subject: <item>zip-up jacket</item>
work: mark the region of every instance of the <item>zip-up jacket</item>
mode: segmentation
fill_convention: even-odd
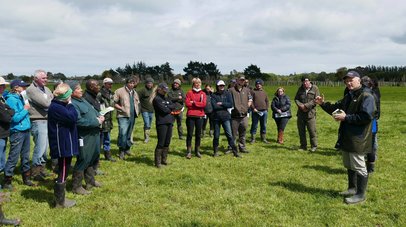
[[[21,95],[17,93],[9,93],[4,96],[6,100],[6,104],[12,108],[15,112],[11,120],[10,131],[13,132],[19,132],[29,130],[31,127],[30,119],[28,110],[24,110],[24,103],[23,99]]]
[[[228,110],[230,107],[231,109],[233,105],[233,101],[231,93],[227,91],[219,92],[217,91],[211,95],[211,102],[213,109],[213,119],[216,121],[226,121],[231,119],[231,115]],[[220,102],[223,104],[219,105],[216,104]]]
[[[204,109],[206,105],[206,94],[201,90],[198,92],[192,89],[187,92],[185,104],[188,109],[187,112],[187,116],[190,117],[204,117],[205,115]],[[193,101],[193,103],[190,102]]]

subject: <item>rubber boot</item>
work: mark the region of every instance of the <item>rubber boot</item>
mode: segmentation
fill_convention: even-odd
[[[2,210],[2,206],[0,203],[0,225],[11,225],[16,226],[20,225],[20,222],[22,222],[18,219],[9,219],[5,218],[5,216]]]
[[[209,133],[209,137],[212,137],[214,133],[214,130],[210,130]]]
[[[196,146],[195,149],[195,151],[196,157],[201,158],[202,157],[200,153],[200,146]]]
[[[13,176],[5,176],[4,178],[3,185],[3,189],[12,190],[13,190],[12,181]]]
[[[375,168],[375,162],[367,162],[366,165],[368,174],[372,174],[374,172]]]
[[[162,150],[162,154],[161,163],[162,165],[166,165],[168,164],[167,162],[167,158],[169,150],[169,147],[164,147]]]
[[[218,147],[215,147],[213,148],[214,152],[213,156],[216,157],[218,157],[219,156],[218,151]]]
[[[266,134],[262,133],[264,134],[261,134],[261,139],[263,143],[268,144],[270,143],[266,140]]]
[[[255,134],[251,134],[250,144],[256,143],[255,142]]]
[[[62,183],[55,182],[54,189],[55,208],[69,208],[75,205],[77,203],[73,200],[70,200],[65,198],[65,195],[66,181]]]
[[[345,191],[339,193],[340,195],[347,196],[352,196],[356,194],[357,190],[357,176],[356,172],[350,169],[347,169],[348,181],[348,189]]]
[[[22,174],[23,182],[25,185],[30,186],[35,186],[35,185],[31,180],[30,171],[27,171]]]
[[[154,157],[155,165],[157,168],[161,168],[162,156],[162,152],[163,152],[161,148],[156,148],[155,150]]]
[[[144,143],[148,143],[149,142],[150,134],[150,129],[144,129]]]
[[[120,150],[119,158],[120,160],[124,160],[125,158],[125,152],[122,150]]]
[[[187,148],[187,153],[186,157],[187,159],[191,159],[192,157],[191,151],[191,147],[189,145]]]
[[[357,204],[365,201],[366,199],[366,192],[368,181],[368,174],[367,176],[357,175],[357,190],[356,194],[351,197],[347,198],[345,198],[345,203],[350,204]]]
[[[82,185],[82,181],[84,177],[84,172],[82,171],[73,171],[72,188],[72,192],[76,194],[85,195],[87,195],[91,193],[91,192],[84,189]]]
[[[110,151],[106,151],[105,149],[104,154],[105,158],[107,161],[116,162],[116,161],[113,157],[112,159],[111,152]]]
[[[238,150],[236,146],[235,145],[232,149],[232,150],[234,157],[241,158],[242,157],[238,152]]]
[[[84,177],[86,185],[85,187],[87,191],[94,187],[101,187],[101,184],[95,180],[96,170],[95,172],[94,167],[90,166],[84,172]]]

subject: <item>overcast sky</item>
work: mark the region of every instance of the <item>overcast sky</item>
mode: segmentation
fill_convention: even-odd
[[[249,64],[255,64],[264,72],[284,74],[307,72],[333,72],[338,68],[371,65],[406,65],[406,2],[401,0],[316,0],[312,1],[262,0],[96,0],[0,0],[0,74],[4,75],[8,73],[32,75],[35,69],[41,68],[54,73],[61,72],[68,76],[101,74],[105,69],[121,67],[128,63],[144,61],[149,67],[169,62],[175,73],[183,73],[183,69],[189,61],[214,62],[222,73],[227,74],[232,70],[243,71]]]

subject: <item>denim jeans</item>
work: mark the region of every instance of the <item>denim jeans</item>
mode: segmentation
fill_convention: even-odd
[[[153,118],[154,113],[152,112],[142,112],[142,115],[144,123],[144,130],[147,130],[151,128],[151,126]]]
[[[131,137],[135,122],[135,118],[123,117],[119,118],[118,119],[119,132],[118,135],[118,146],[120,150],[124,151],[130,149],[131,145],[132,147]]]
[[[48,146],[48,133],[47,120],[35,120],[33,121],[32,122],[31,133],[33,137],[34,145],[34,149],[32,159],[32,164],[36,166],[42,165],[46,160],[46,153]]]
[[[267,121],[268,111],[260,111],[264,114],[261,116],[255,112],[252,113],[252,123],[251,127],[250,134],[255,135],[257,130],[258,124],[258,120],[260,124],[260,133],[262,134],[266,134],[266,127]]]
[[[24,173],[30,170],[30,162],[29,164],[30,158],[30,134],[29,130],[25,130],[27,131],[19,132],[11,132],[10,135],[10,150],[8,158],[6,163],[5,170],[5,176],[13,176],[14,174],[14,170],[18,162],[18,159],[20,156],[21,160],[21,167],[22,173]]]
[[[111,146],[110,145],[111,142],[110,137],[110,132],[101,132],[101,142],[103,150],[104,151],[110,151]]]
[[[4,171],[6,160],[6,147],[8,138],[6,137],[7,138],[0,139],[0,172]]]
[[[213,144],[213,148],[217,148],[219,145],[220,127],[221,124],[224,130],[224,133],[227,139],[228,143],[229,146],[233,148],[236,146],[232,134],[231,124],[231,120],[223,121],[218,121],[214,120],[213,122],[214,126],[214,133]]]

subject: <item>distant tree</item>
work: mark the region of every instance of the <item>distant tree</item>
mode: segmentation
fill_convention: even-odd
[[[183,70],[185,72],[184,79],[189,81],[193,78],[197,77],[203,80],[205,80],[207,76],[207,74],[204,68],[204,65],[200,62],[195,61],[190,61],[187,65]]]
[[[173,71],[172,73],[173,69],[169,66],[171,65],[167,62],[163,64],[160,67],[161,75],[163,80],[169,82],[169,80],[172,80],[174,76]]]
[[[11,80],[15,79],[15,75],[12,73],[10,73],[6,75],[6,79],[9,80]]]
[[[245,76],[249,79],[263,78],[261,77],[263,76],[259,67],[255,65],[252,64],[243,70],[245,71],[243,72]]]
[[[66,81],[67,79],[67,77],[62,73],[59,72],[53,75],[53,79],[58,80]]]
[[[213,81],[218,80],[221,74],[219,70],[217,69],[217,65],[212,62],[203,65],[205,71],[209,78],[209,80]]]
[[[345,67],[340,67],[340,68],[336,70],[336,76],[337,80],[342,80],[342,79],[347,72],[349,70]]]

